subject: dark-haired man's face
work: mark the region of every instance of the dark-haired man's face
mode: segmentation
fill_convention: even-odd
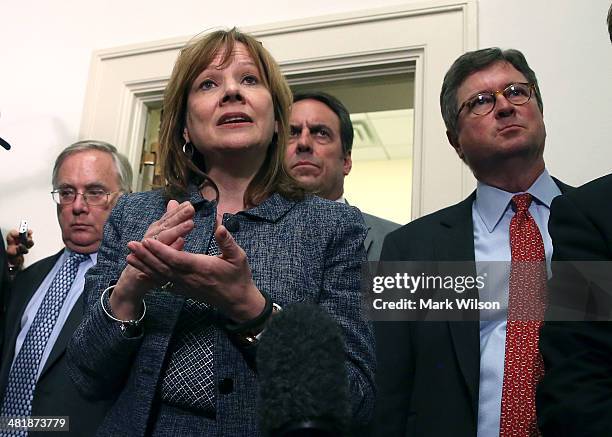
[[[285,159],[285,165],[288,172],[302,186],[320,196],[332,200],[336,200],[342,196],[344,177],[349,174],[352,164],[350,153],[344,155],[342,147],[340,133],[340,121],[338,116],[324,103],[311,99],[305,99],[297,102],[292,105],[290,120],[290,137]]]
[[[477,177],[478,170],[495,165],[499,161],[521,155],[533,155],[534,159],[541,159],[543,152],[546,133],[542,114],[537,104],[535,92],[526,104],[518,106],[511,104],[502,94],[497,94],[495,108],[487,115],[476,115],[470,112],[469,108],[464,107],[458,118],[458,135],[453,145],[459,155],[474,171]],[[457,90],[457,106],[476,94],[485,91],[493,92],[503,90],[510,84],[528,82],[524,75],[507,62],[497,62],[486,68],[469,75]]]

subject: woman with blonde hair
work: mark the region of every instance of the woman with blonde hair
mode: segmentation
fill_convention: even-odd
[[[85,289],[87,312],[68,349],[71,375],[81,391],[88,396],[117,398],[97,435],[259,435],[257,415],[257,377],[253,360],[259,338],[272,314],[292,302],[305,301],[319,304],[339,323],[345,338],[346,364],[356,425],[368,421],[373,403],[373,340],[371,330],[361,317],[359,294],[359,269],[364,257],[363,242],[366,232],[360,213],[354,208],[305,194],[285,172],[282,164],[289,131],[288,121],[291,93],[274,59],[254,37],[235,30],[210,32],[182,49],[165,92],[160,137],[163,173],[168,185],[160,190],[122,196],[109,219],[98,255],[98,264],[87,277]]]

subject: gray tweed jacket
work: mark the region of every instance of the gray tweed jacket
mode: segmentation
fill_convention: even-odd
[[[361,317],[359,287],[361,261],[365,261],[364,242],[366,231],[361,214],[356,208],[311,196],[296,202],[275,194],[258,206],[234,215],[240,227],[233,235],[238,244],[245,250],[256,286],[269,293],[273,300],[283,306],[300,301],[316,302],[328,311],[340,325],[344,334],[353,415],[357,426],[369,420],[374,401],[374,343],[371,326]],[[149,225],[165,212],[166,202],[160,191],[122,195],[104,228],[104,238],[98,253],[98,264],[88,273],[84,292],[86,313],[69,346],[68,357],[71,376],[84,395],[93,398],[119,397],[98,431],[99,436],[143,436],[149,434],[156,421],[157,391],[173,330],[184,303],[184,297],[154,289],[146,297],[147,310],[141,338],[122,337],[118,324],[108,319],[101,310],[100,294],[126,268],[127,242],[141,239]],[[214,357],[214,379],[216,383],[216,435],[229,436],[259,436],[257,409],[257,376],[248,352],[235,344],[222,328],[216,330]],[[194,230],[186,237],[185,250],[202,254],[214,228],[215,203],[204,200],[194,187],[189,198],[196,210]],[[173,435],[188,435],[193,433],[182,420],[175,420],[175,428],[165,430]]]

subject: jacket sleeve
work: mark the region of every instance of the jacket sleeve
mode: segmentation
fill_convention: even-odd
[[[134,338],[124,337],[118,323],[108,318],[103,311],[100,300],[103,291],[119,277],[126,264],[127,248],[122,238],[123,214],[129,195],[123,195],[111,213],[104,229],[103,239],[97,255],[97,264],[90,269],[86,277],[84,292],[84,319],[75,332],[68,347],[67,354],[70,375],[81,393],[86,397],[92,399],[103,399],[116,395],[125,383],[135,355],[142,341],[142,335]]]
[[[612,324],[608,321],[565,321],[553,313],[554,320],[545,322],[540,335],[540,350],[544,360],[546,372],[538,388],[536,400],[539,426],[545,436],[597,436],[612,435]],[[586,301],[592,301],[598,294],[593,291],[602,290],[608,297],[612,289],[611,285],[610,262],[612,255],[606,243],[606,237],[588,212],[598,205],[581,205],[567,196],[559,196],[553,201],[549,225],[554,247],[553,258],[553,277],[549,284],[550,318],[553,305],[570,302],[573,307]],[[574,269],[569,261],[580,261],[582,265],[595,266],[586,276],[581,269]],[[596,309],[601,309],[601,300]]]
[[[323,286],[319,304],[335,318],[343,331],[347,356],[346,364],[349,381],[349,392],[351,396],[354,424],[358,426],[368,423],[372,414],[375,396],[374,374],[375,370],[375,356],[374,339],[371,324],[365,320],[361,306],[360,283],[362,262],[366,261],[364,243],[366,230],[361,213],[355,208],[345,208],[337,222],[328,224],[334,231],[330,242],[325,250]]]

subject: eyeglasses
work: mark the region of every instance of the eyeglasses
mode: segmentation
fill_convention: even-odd
[[[118,192],[107,192],[101,189],[89,189],[82,193],[70,188],[63,188],[61,189],[57,189],[51,192],[53,200],[60,205],[68,205],[73,203],[79,195],[83,196],[83,200],[90,206],[100,206],[105,205],[108,203],[110,195]]]
[[[498,94],[502,94],[508,101],[514,105],[519,106],[526,104],[530,99],[535,85],[528,83],[512,83],[503,90],[491,92],[480,92],[463,102],[457,113],[457,120],[464,107],[467,107],[472,114],[480,116],[488,114],[493,111],[496,103]]]

